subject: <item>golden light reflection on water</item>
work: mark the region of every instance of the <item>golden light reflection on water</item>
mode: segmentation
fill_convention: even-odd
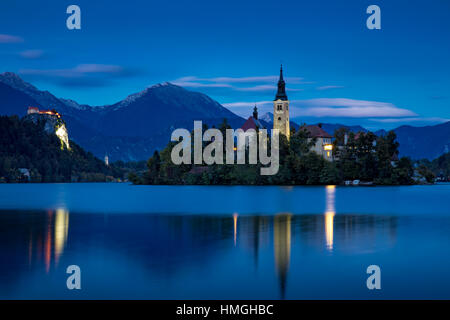
[[[50,209],[47,213],[47,219],[46,234],[44,247],[45,265],[46,272],[48,273],[50,269],[51,256],[52,238],[51,232],[52,228],[51,221],[52,221],[53,213]]]
[[[69,222],[69,214],[67,210],[63,209],[57,209],[56,214],[54,228],[54,233],[55,245],[54,247],[55,261],[57,265],[59,258],[62,254],[64,250],[65,245],[67,241]]]
[[[235,213],[233,215],[233,219],[234,235],[234,246],[236,246],[237,234],[237,221],[238,215],[239,214]]]
[[[69,226],[69,212],[65,209],[57,209],[56,211],[48,210],[45,216],[45,225],[44,229],[38,228],[34,231],[30,231],[30,236],[28,244],[28,263],[30,267],[34,261],[38,263],[41,259],[43,253],[43,260],[46,273],[49,273],[53,261],[56,266],[63,253],[67,242]],[[43,235],[44,241],[42,241],[41,235]]]
[[[330,185],[326,187],[326,200],[325,223],[325,227],[326,245],[327,249],[331,251],[333,250],[334,217],[335,215],[335,185]]]

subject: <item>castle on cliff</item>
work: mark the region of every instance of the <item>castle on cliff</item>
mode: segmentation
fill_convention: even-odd
[[[55,110],[39,110],[39,108],[30,106],[27,111],[27,117],[32,121],[36,123],[39,121],[37,116],[45,117],[45,122],[44,129],[46,132],[55,134],[61,142],[61,148],[66,147],[69,151],[70,149],[68,132],[64,122],[59,113]]]

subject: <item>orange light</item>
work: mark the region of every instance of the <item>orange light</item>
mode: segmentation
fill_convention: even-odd
[[[333,146],[331,144],[328,144],[324,145],[324,150],[332,150]]]

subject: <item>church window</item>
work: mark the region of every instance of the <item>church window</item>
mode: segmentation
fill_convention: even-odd
[[[281,117],[278,117],[278,121],[281,121]]]

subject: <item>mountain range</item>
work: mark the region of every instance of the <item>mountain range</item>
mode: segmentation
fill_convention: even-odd
[[[0,114],[25,116],[28,106],[34,106],[40,109],[55,109],[62,114],[67,126],[70,138],[95,155],[102,158],[107,154],[111,161],[120,160],[128,161],[148,159],[156,149],[161,149],[168,143],[172,131],[176,128],[184,128],[192,130],[194,120],[201,120],[209,126],[219,126],[225,117],[232,128],[239,128],[247,120],[230,111],[214,100],[204,94],[187,90],[179,86],[167,82],[151,86],[112,105],[94,106],[79,104],[75,101],[56,97],[48,91],[42,91],[24,81],[16,74],[10,72],[0,73]],[[395,129],[400,145],[401,156],[410,156],[415,159],[424,158],[432,159],[447,151],[450,146],[450,121],[439,125],[423,127],[402,126]],[[346,127],[355,132],[367,130],[360,126],[350,126],[323,123],[322,128],[331,134],[340,127]],[[259,117],[263,124],[271,127],[274,118],[270,112]],[[291,122],[291,126],[298,129],[298,124]],[[381,130],[376,134],[383,134],[385,130]]]
[[[148,159],[153,153],[155,149],[160,149],[168,143],[172,131],[177,128],[193,129],[193,120],[201,120],[210,126],[219,126],[225,117],[232,127],[239,127],[246,121],[230,111],[206,95],[196,92],[189,91],[181,87],[166,82],[149,87],[139,93],[133,94],[113,105],[97,106],[81,105],[72,100],[58,98],[47,91],[41,91],[32,85],[24,81],[14,73],[7,72],[0,75],[0,114],[7,115],[15,114],[22,116],[26,114],[28,106],[34,106],[40,109],[56,109],[63,117],[66,123],[70,137],[86,149],[102,159],[107,154],[111,160],[139,160]]]

